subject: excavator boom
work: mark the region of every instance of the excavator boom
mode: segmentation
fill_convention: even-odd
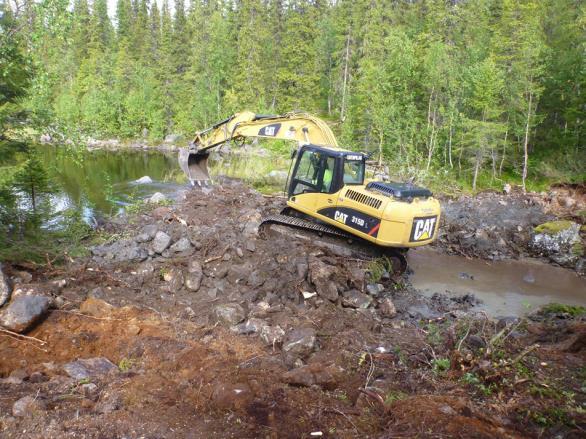
[[[188,149],[181,149],[179,153],[179,164],[192,183],[205,183],[210,180],[207,167],[208,151],[213,148],[234,140],[243,140],[247,138],[265,138],[295,141],[301,145],[311,143],[335,148],[338,146],[335,136],[327,124],[322,120],[308,114],[292,112],[281,115],[259,115],[249,111],[237,113],[205,130],[196,133]]]

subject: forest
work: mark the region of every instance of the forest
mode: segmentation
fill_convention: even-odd
[[[458,179],[474,189],[507,182],[538,186],[541,181],[584,181],[586,162],[584,113],[586,72],[586,5],[578,0],[220,0],[171,1],[121,0],[109,12],[107,0],[11,0],[2,7],[0,122],[5,133],[26,126],[61,139],[108,138],[161,140],[169,133],[190,134],[244,108],[261,114],[304,110],[328,119],[346,147],[370,152],[401,176],[434,176],[441,181]]]

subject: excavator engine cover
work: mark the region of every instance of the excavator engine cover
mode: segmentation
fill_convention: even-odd
[[[372,191],[401,200],[408,200],[417,197],[427,198],[432,196],[432,192],[428,189],[415,186],[407,183],[386,182],[382,182],[374,181],[376,182],[371,182],[366,185],[366,189]]]
[[[209,152],[193,152],[191,149],[179,149],[179,156],[178,158],[180,166],[185,174],[187,175],[192,185],[196,182],[199,184],[205,183],[210,180],[207,164],[209,156]]]

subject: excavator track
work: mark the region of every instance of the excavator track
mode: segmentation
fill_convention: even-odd
[[[399,275],[405,272],[407,268],[407,261],[405,255],[406,251],[394,248],[376,246],[353,235],[347,233],[327,224],[320,223],[287,214],[292,209],[286,208],[279,214],[271,215],[263,218],[259,228],[261,236],[266,237],[266,232],[270,225],[281,225],[294,228],[318,233],[320,235],[327,235],[347,240],[350,243],[358,243],[361,247],[370,249],[367,252],[363,251],[359,251],[360,256],[369,258],[385,256],[392,262],[394,274]]]

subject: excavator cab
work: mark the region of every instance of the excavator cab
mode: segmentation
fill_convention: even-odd
[[[337,192],[346,185],[362,185],[364,181],[366,158],[363,154],[316,145],[302,145],[297,152],[297,157],[287,192],[288,197],[310,193],[319,193],[332,194]]]

